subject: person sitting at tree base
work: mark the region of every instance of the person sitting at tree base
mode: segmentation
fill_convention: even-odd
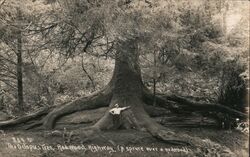
[[[113,115],[113,123],[115,128],[118,128],[120,124],[120,121],[121,117],[120,119],[121,115],[120,117],[122,111],[123,111],[130,108],[130,106],[124,107],[120,107],[118,106],[120,105],[116,104],[113,106],[115,107],[110,110],[109,109],[109,113]]]

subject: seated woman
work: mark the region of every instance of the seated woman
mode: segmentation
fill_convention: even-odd
[[[120,121],[121,117],[120,119],[121,112],[129,108],[130,108],[130,106],[124,107],[120,107],[118,106],[120,105],[116,104],[115,103],[114,108],[113,108],[108,112],[113,115],[113,123],[116,130],[120,125]]]

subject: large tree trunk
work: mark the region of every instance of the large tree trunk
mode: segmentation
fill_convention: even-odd
[[[136,112],[142,112],[143,114],[144,110],[142,100],[142,92],[143,86],[140,69],[138,59],[139,59],[139,55],[137,47],[137,44],[135,40],[129,40],[125,41],[120,41],[117,45],[117,51],[115,63],[115,67],[112,79],[111,78],[111,83],[113,87],[113,95],[109,106],[112,108],[114,107],[114,104],[119,104],[120,107],[125,107],[130,106],[131,108],[129,110],[122,112],[122,115],[119,126],[113,126],[112,119],[113,118],[109,111],[106,112],[105,116],[98,121],[95,126],[102,129],[117,128],[122,126],[127,127],[131,124],[134,125],[135,117],[132,116],[139,113]],[[127,117],[127,112],[130,118],[131,119],[124,120],[129,117]],[[134,127],[136,126],[129,126]]]

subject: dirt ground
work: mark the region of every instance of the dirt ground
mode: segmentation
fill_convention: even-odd
[[[190,156],[210,156],[205,154],[198,154],[193,152],[192,148],[169,145],[166,144],[153,138],[147,133],[130,130],[108,131],[92,137],[87,138],[83,138],[79,136],[74,136],[71,131],[65,129],[62,134],[56,131],[50,132],[52,131],[1,131],[0,138],[0,157],[78,157],[82,156],[97,157],[114,157],[118,156],[125,157],[148,157],[183,156],[183,157]],[[191,136],[199,137],[205,140],[210,140],[229,148],[239,157],[248,157],[248,136],[238,131],[229,131],[204,128],[174,128],[175,132],[178,134],[185,133]],[[213,156],[219,156],[218,154]]]

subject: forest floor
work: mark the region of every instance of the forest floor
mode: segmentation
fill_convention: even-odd
[[[0,157],[73,157],[87,156],[92,157],[117,157],[115,156],[124,157],[147,157],[184,156],[182,157],[191,156],[195,156],[189,152],[193,151],[187,147],[179,147],[171,145],[168,145],[157,140],[147,133],[134,131],[135,130],[118,130],[103,132],[101,134],[85,139],[79,136],[70,135],[70,131],[64,130],[62,135],[54,131],[52,136],[52,131],[43,131],[39,130],[35,131],[15,131],[3,131],[0,135]],[[247,135],[235,130],[233,131],[229,131],[205,128],[173,128],[177,134],[185,133],[191,136],[199,137],[205,140],[211,140],[229,148],[239,157],[248,157],[248,139]]]

